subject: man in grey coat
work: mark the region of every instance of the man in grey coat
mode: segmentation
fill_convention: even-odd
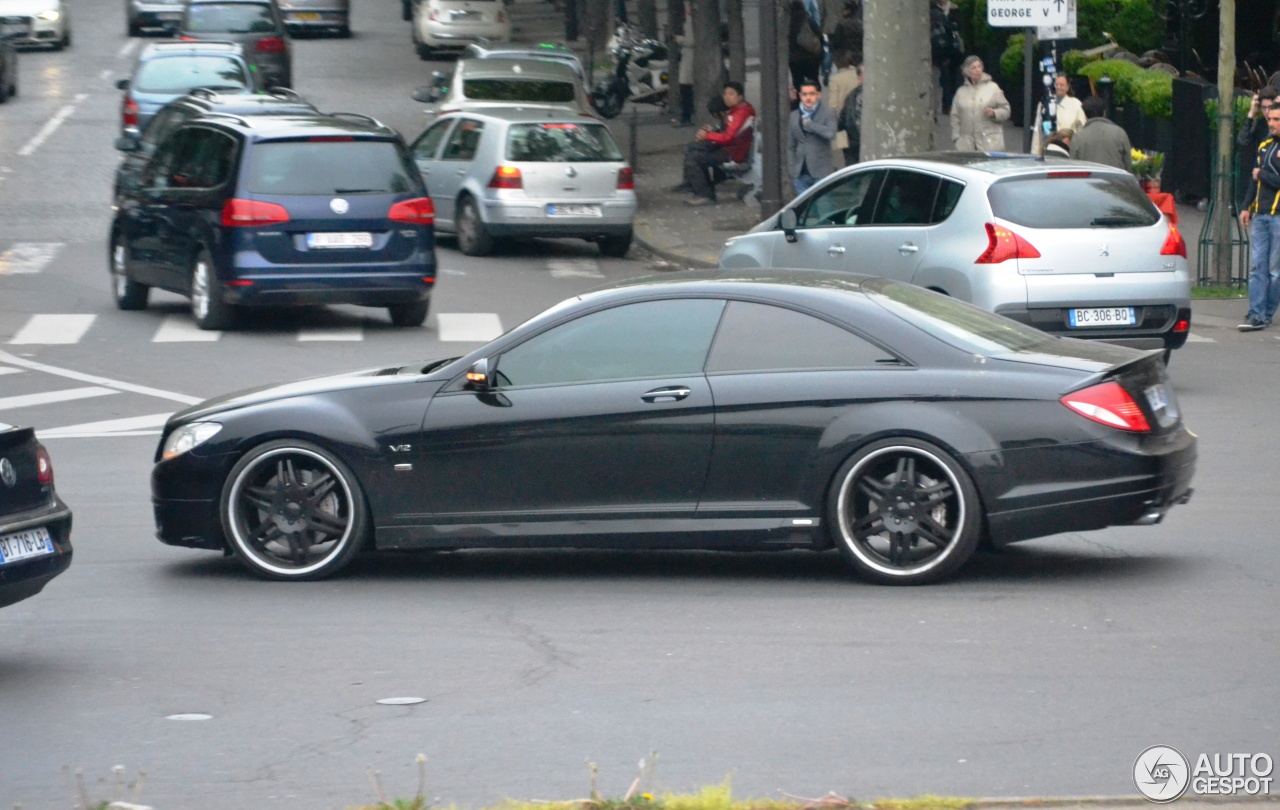
[[[832,173],[835,169],[831,153],[832,143],[838,130],[836,113],[828,106],[821,102],[821,92],[816,80],[807,79],[802,82],[799,93],[799,106],[791,113],[788,128],[788,143],[787,147],[788,165],[797,195],[804,192],[818,180]]]
[[[1087,121],[1070,139],[1070,158],[1104,164],[1132,172],[1131,142],[1125,130],[1105,117],[1106,102],[1096,95],[1085,99],[1081,104]]]

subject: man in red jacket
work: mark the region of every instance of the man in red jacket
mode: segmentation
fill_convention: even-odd
[[[705,127],[697,133],[695,142],[685,152],[682,190],[689,190],[695,196],[686,204],[705,205],[715,203],[714,183],[710,175],[720,164],[731,161],[739,162],[746,161],[752,146],[755,110],[744,98],[744,88],[741,82],[731,81],[724,84],[722,95],[726,108],[724,126],[718,131]]]

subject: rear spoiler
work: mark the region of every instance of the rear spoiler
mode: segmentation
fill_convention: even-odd
[[[1152,349],[1143,352],[1138,356],[1134,358],[1107,368],[1090,376],[1068,389],[1061,392],[1064,394],[1092,386],[1119,376],[1135,367],[1146,363],[1154,359],[1163,364],[1163,349]]]

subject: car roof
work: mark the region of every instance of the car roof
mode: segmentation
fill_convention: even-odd
[[[469,102],[467,108],[459,110],[453,110],[441,115],[440,119],[463,117],[481,118],[510,123],[592,123],[604,125],[602,121],[594,115],[584,112],[577,112],[562,105],[514,104],[510,102],[495,102],[491,105],[480,102]]]
[[[265,93],[243,92],[227,92],[214,90],[207,88],[196,88],[186,95],[174,100],[173,104],[184,104],[204,110],[236,114],[308,114],[316,108],[297,93],[286,88],[273,88]]]
[[[939,170],[956,177],[985,180],[988,184],[1004,177],[1041,174],[1050,169],[1079,170],[1130,176],[1126,171],[1105,165],[1059,157],[1045,157],[1016,153],[972,152],[949,151],[925,153],[867,161],[857,164],[860,169],[878,166],[892,166]]]
[[[395,130],[370,117],[353,113],[336,113],[277,115],[242,117],[218,111],[210,111],[189,122],[212,124],[236,130],[256,142],[288,138],[321,137],[369,136],[373,139],[386,140],[399,139],[399,134]]]
[[[573,69],[563,62],[546,59],[526,58],[466,58],[458,60],[455,71],[462,75],[464,79],[483,78],[510,78],[515,75],[522,79],[544,79],[577,82],[578,78]]]
[[[149,43],[142,50],[139,56],[139,61],[146,61],[153,58],[161,58],[169,56],[210,55],[230,55],[243,56],[243,47],[237,43],[217,41],[185,41],[178,42]]]
[[[272,5],[271,0],[185,0],[185,5],[222,4],[243,4],[266,5]]]

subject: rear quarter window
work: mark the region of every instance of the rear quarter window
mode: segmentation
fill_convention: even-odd
[[[615,162],[623,160],[622,153],[604,125],[593,124],[558,123],[514,124],[508,129],[507,144],[507,160],[524,162]]]
[[[481,101],[495,101],[565,103],[574,101],[576,96],[574,85],[566,82],[534,80],[492,79],[470,79],[463,82],[463,93],[467,99]]]
[[[140,67],[130,86],[136,91],[144,93],[165,93],[184,94],[190,90],[199,87],[229,90],[246,90],[251,86],[251,82],[243,67],[237,60],[222,56],[202,55],[174,56],[149,60]]]
[[[1006,179],[993,184],[988,190],[987,195],[995,216],[1013,223],[1033,228],[1054,229],[1149,227],[1159,221],[1161,214],[1133,178],[1116,175],[1089,174],[1085,176],[1040,176]]]
[[[249,192],[267,195],[313,195],[403,193],[419,191],[422,184],[416,169],[397,143],[390,141],[328,140],[302,140],[258,143],[248,151],[245,186]]]

